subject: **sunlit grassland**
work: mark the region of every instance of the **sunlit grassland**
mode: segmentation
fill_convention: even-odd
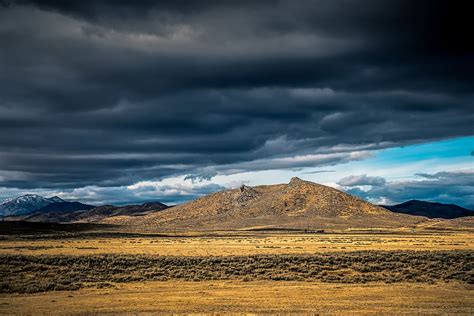
[[[285,281],[287,282],[267,281],[205,281],[199,282],[174,280],[143,282],[121,283],[111,288],[88,288],[77,291],[46,292],[27,295],[23,294],[0,295],[0,313],[24,315],[42,315],[61,314],[96,315],[105,313],[142,315],[182,313],[264,313],[293,314],[297,313],[324,314],[356,314],[385,315],[403,314],[414,315],[454,314],[471,315],[474,309],[474,302],[472,298],[473,286],[455,283],[441,284],[406,283],[386,284],[381,283],[351,284]]]
[[[454,233],[446,234],[434,233],[432,234],[279,234],[254,234],[246,236],[204,236],[172,237],[149,237],[145,236],[121,238],[111,237],[93,237],[45,239],[23,239],[0,240],[0,255],[11,254],[36,255],[40,254],[59,255],[121,254],[135,254],[173,256],[225,256],[271,254],[308,254],[326,252],[335,252],[373,250],[395,251],[400,250],[426,251],[465,250],[474,250],[474,234],[464,233]]]
[[[5,236],[0,242],[0,314],[74,314],[91,315],[105,313],[141,314],[156,313],[206,313],[210,312],[289,313],[301,312],[322,313],[389,313],[425,313],[472,314],[474,310],[473,290],[474,276],[474,235],[465,232],[377,233],[267,233],[247,232],[227,234],[191,234],[172,236],[137,234],[97,234],[18,236]]]

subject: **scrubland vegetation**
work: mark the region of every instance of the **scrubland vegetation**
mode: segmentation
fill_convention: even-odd
[[[95,315],[105,313],[119,314],[237,312],[274,313],[381,313],[456,313],[473,314],[474,302],[471,298],[474,287],[474,260],[473,235],[466,233],[409,233],[395,232],[373,233],[315,233],[235,232],[231,234],[187,235],[157,235],[120,233],[80,232],[73,235],[55,234],[9,235],[0,240],[0,314],[66,314]]]
[[[423,252],[397,251],[389,252],[381,251],[356,252],[304,255],[271,255],[216,257],[177,257],[134,255],[45,256],[4,255],[0,257],[0,291],[4,293],[30,293],[59,290],[74,290],[89,286],[100,287],[110,287],[117,283],[144,281],[184,280],[191,281],[222,280],[237,280],[246,281],[261,280],[284,281],[316,281],[333,283],[402,282],[420,282],[424,283],[443,282],[451,282],[474,283],[474,252],[468,251]]]

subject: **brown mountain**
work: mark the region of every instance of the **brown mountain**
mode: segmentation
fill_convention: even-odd
[[[289,184],[282,184],[252,187],[243,186],[238,189],[228,190],[211,194],[185,204],[173,207],[164,211],[151,213],[141,217],[120,216],[106,219],[102,222],[128,225],[146,230],[216,230],[292,228],[296,229],[355,228],[374,228],[410,226],[426,220],[426,218],[393,213],[385,209],[330,187],[302,180],[298,178],[292,178]]]

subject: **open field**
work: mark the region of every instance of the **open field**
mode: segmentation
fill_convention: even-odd
[[[384,284],[377,283],[365,284],[333,284],[309,282],[241,281],[207,281],[199,282],[177,281],[157,281],[153,282],[123,283],[107,289],[88,288],[77,291],[67,291],[27,294],[0,295],[0,314],[35,315],[69,315],[73,314],[86,315],[93,315],[105,313],[147,315],[161,313],[165,314],[176,313],[284,313],[361,314],[379,315],[384,314],[460,314],[469,315],[474,311],[473,286],[458,284],[435,284],[431,285],[414,283]]]
[[[99,232],[78,232],[73,235],[63,234],[9,235],[0,240],[0,314],[83,314],[121,313],[125,314],[242,312],[255,313],[300,313],[421,314],[474,314],[474,235],[460,232],[406,233],[401,232],[367,233],[236,232],[220,235],[216,232],[206,235],[191,234],[176,236]]]
[[[474,250],[474,234],[460,233],[452,234],[442,233],[428,234],[279,234],[260,234],[254,233],[247,236],[219,236],[161,237],[141,235],[133,235],[129,237],[96,237],[68,238],[25,240],[20,239],[0,240],[0,255],[11,254],[34,255],[42,254],[57,255],[126,254],[161,255],[166,256],[224,256],[270,254],[309,254],[327,252],[374,250],[396,251],[401,250],[425,251],[430,250]]]

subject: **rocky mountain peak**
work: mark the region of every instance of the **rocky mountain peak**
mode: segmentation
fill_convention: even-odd
[[[292,177],[290,180],[289,184],[287,185],[292,186],[297,186],[305,183],[308,182],[297,177]]]

